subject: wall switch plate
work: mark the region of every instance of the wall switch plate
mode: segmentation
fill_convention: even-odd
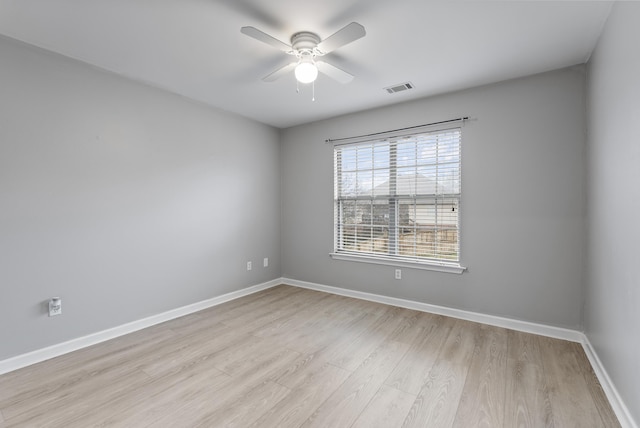
[[[49,302],[49,317],[60,315],[62,314],[61,299],[62,298],[54,297],[56,298],[51,298]]]
[[[263,260],[263,267],[268,267],[269,263],[269,260],[266,256]]]
[[[395,269],[395,278],[396,280],[400,280],[401,278],[401,269]]]
[[[252,262],[250,261],[248,261],[246,267],[247,267],[247,271],[251,271],[252,269]]]

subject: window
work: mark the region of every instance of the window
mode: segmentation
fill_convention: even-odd
[[[461,128],[418,133],[406,136],[339,145],[334,146],[334,216],[335,246],[333,256],[337,258],[352,258],[392,264],[410,264],[449,266],[458,272],[460,256],[459,234],[461,183]]]

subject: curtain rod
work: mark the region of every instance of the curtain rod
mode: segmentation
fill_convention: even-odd
[[[387,134],[393,132],[403,131],[408,130],[429,126],[449,123],[462,121],[469,120],[469,116],[453,119],[447,120],[425,124],[408,127],[379,132],[367,134],[356,136],[339,138],[335,139],[329,139],[325,140],[326,143],[330,143],[347,140],[359,138],[369,137],[373,137],[378,135]]]

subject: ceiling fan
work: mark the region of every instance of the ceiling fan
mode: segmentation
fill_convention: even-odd
[[[327,62],[316,59],[329,53],[366,35],[365,28],[360,24],[352,22],[322,41],[315,33],[305,31],[296,33],[290,38],[291,46],[251,26],[241,27],[241,33],[267,44],[288,54],[294,56],[296,60],[274,71],[261,80],[267,82],[273,82],[293,70],[297,81],[301,83],[311,83],[315,81],[319,71],[341,83],[348,83],[355,77],[349,73]]]

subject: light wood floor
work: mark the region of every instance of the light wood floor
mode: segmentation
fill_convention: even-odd
[[[537,336],[441,316],[285,286],[280,286],[1,376],[0,377],[0,427],[83,427],[104,426],[141,427],[384,427],[615,427],[620,426],[579,344]]]

